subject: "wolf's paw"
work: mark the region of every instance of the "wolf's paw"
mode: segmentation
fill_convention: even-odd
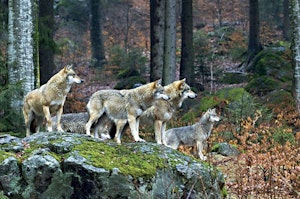
[[[138,142],[146,142],[144,139],[140,138],[139,138],[135,141]]]
[[[206,156],[203,156],[199,158],[204,161],[208,159],[207,158]]]
[[[65,131],[61,128],[57,129],[58,132],[63,132]]]

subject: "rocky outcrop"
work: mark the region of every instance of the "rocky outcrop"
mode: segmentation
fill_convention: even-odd
[[[224,181],[222,173],[207,164],[164,146],[153,143],[127,143],[119,145],[111,141],[105,142],[94,139],[81,134],[52,132],[48,133],[41,132],[22,139],[3,134],[0,138],[0,192],[11,198],[70,198],[74,199],[93,198],[223,198]]]

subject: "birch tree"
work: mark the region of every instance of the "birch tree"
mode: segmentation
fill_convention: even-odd
[[[292,35],[291,34],[292,43],[291,48],[293,55],[294,76],[294,89],[298,114],[300,114],[300,13],[300,0],[291,0],[291,18],[290,16],[291,21]]]
[[[8,49],[7,53],[8,57],[9,83],[12,84],[17,84],[21,83],[22,87],[22,92],[17,93],[14,97],[11,102],[11,107],[16,109],[20,109],[22,105],[24,95],[35,88],[35,81],[34,70],[35,66],[34,59],[34,50],[35,43],[33,38],[34,34],[34,16],[35,4],[34,0],[9,0],[8,7],[9,16],[8,17]]]

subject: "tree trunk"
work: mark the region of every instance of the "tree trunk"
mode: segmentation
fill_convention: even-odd
[[[285,40],[289,41],[290,39],[290,27],[289,12],[289,0],[284,0],[283,4],[285,5],[283,5],[284,9],[284,14],[283,29],[283,36]]]
[[[300,15],[299,17],[300,9],[300,0],[290,0],[291,2],[291,33],[292,31],[291,40],[292,38],[291,48],[293,56],[294,76],[294,90],[296,101],[296,103],[299,116],[300,114]]]
[[[163,61],[164,51],[164,34],[165,28],[164,30],[165,24],[165,1],[163,0],[151,0],[150,3],[150,38],[151,42],[150,69],[150,81],[154,81],[161,78],[162,76],[162,72],[164,60]]]
[[[194,58],[193,37],[193,9],[192,4],[193,6],[193,0],[183,0],[182,3],[181,25],[182,40],[181,49],[181,54],[180,75],[180,79],[186,78],[187,83],[192,86],[194,86],[195,81],[194,62]]]
[[[257,53],[260,49],[261,51],[260,36],[260,29],[259,10],[259,4],[258,0],[249,0],[249,36],[248,47],[248,51],[250,54],[255,53]]]
[[[247,66],[249,65],[251,61],[255,56],[262,48],[260,41],[260,29],[259,10],[259,4],[258,0],[249,0],[249,30],[248,45],[247,56],[246,60],[243,64],[241,68],[241,70],[247,70]]]
[[[53,75],[55,70],[54,59],[54,54],[56,46],[54,41],[53,39],[54,23],[53,0],[40,0],[39,3],[39,28],[38,26],[39,34],[39,57],[40,75],[40,83],[41,85],[46,83]]]
[[[35,11],[34,4],[34,0],[10,0],[9,2],[8,37],[8,52],[7,50],[8,58],[9,80],[9,84],[16,84],[21,83],[23,92],[17,93],[11,103],[11,107],[19,110],[22,106],[23,98],[27,93],[35,88],[35,76],[34,70],[35,66],[34,57],[34,52],[36,44],[34,40],[34,30],[35,20],[34,16]]]
[[[91,8],[90,25],[91,49],[92,48],[91,66],[94,67],[102,67],[105,62],[105,57],[104,44],[102,32],[101,19],[101,15],[102,9],[101,0],[91,0],[90,4]]]
[[[167,0],[165,1],[166,5],[165,9],[166,14],[165,19],[165,30],[164,39],[165,43],[164,48],[164,57],[163,74],[162,81],[164,85],[171,83],[175,80],[176,76],[176,1],[172,0]]]

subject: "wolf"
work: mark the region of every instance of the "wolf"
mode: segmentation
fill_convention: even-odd
[[[87,122],[89,118],[89,114],[86,112],[82,112],[78,113],[71,113],[63,114],[61,117],[61,125],[65,132],[70,132],[82,134],[85,134],[85,125]],[[102,120],[97,122],[96,125],[98,125],[98,129],[96,130],[95,131],[95,138],[99,138],[98,132],[102,132],[100,135],[100,139],[104,140],[106,139],[110,139],[109,133],[111,126],[111,122],[108,117],[103,117],[103,119]],[[53,126],[56,126],[57,118],[55,115],[54,117],[52,117]],[[99,127],[103,127],[100,130]]]
[[[162,144],[163,140],[162,135],[165,131],[166,127],[166,123],[171,119],[176,111],[181,107],[184,100],[188,98],[193,99],[197,97],[197,94],[191,90],[190,86],[186,83],[186,79],[184,78],[185,79],[175,81],[163,87],[166,94],[171,99],[167,100],[159,99],[155,101],[153,105],[148,109],[144,112],[142,116],[149,118],[154,118],[154,125],[155,137],[156,141],[158,144]]]
[[[204,115],[200,118],[199,122],[198,122],[191,126],[180,127],[167,130],[164,134],[164,138],[162,139],[166,142],[164,144],[169,147],[175,149],[177,149],[180,144],[186,145],[189,146],[194,146],[196,145],[198,151],[198,155],[201,160],[206,160],[206,158],[202,153],[203,147],[206,141],[209,137],[211,133],[214,123],[220,121],[220,117],[216,114],[216,110],[214,109],[208,109]]]
[[[46,119],[46,130],[51,133],[52,129],[52,122],[51,115],[56,113],[57,119],[57,130],[63,132],[60,122],[63,111],[63,107],[68,93],[74,83],[78,84],[84,81],[76,74],[71,65],[66,66],[48,80],[48,82],[40,87],[28,93],[24,98],[24,102],[22,110],[25,122],[26,130],[26,137],[30,136],[30,133],[39,132],[39,129],[43,122],[44,118]]]
[[[132,89],[116,90],[113,89],[109,90],[101,90],[96,92],[91,96],[89,101],[87,105],[87,109],[89,114],[89,119],[85,127],[87,135],[90,135],[91,126],[105,115],[116,124],[116,131],[115,138],[117,143],[121,143],[121,135],[124,128],[127,122],[128,122],[131,132],[133,137],[136,142],[142,142],[146,141],[139,137],[139,118],[144,111],[151,106],[156,99],[163,99],[168,100],[169,98],[164,92],[164,88],[161,84],[161,79]]]

